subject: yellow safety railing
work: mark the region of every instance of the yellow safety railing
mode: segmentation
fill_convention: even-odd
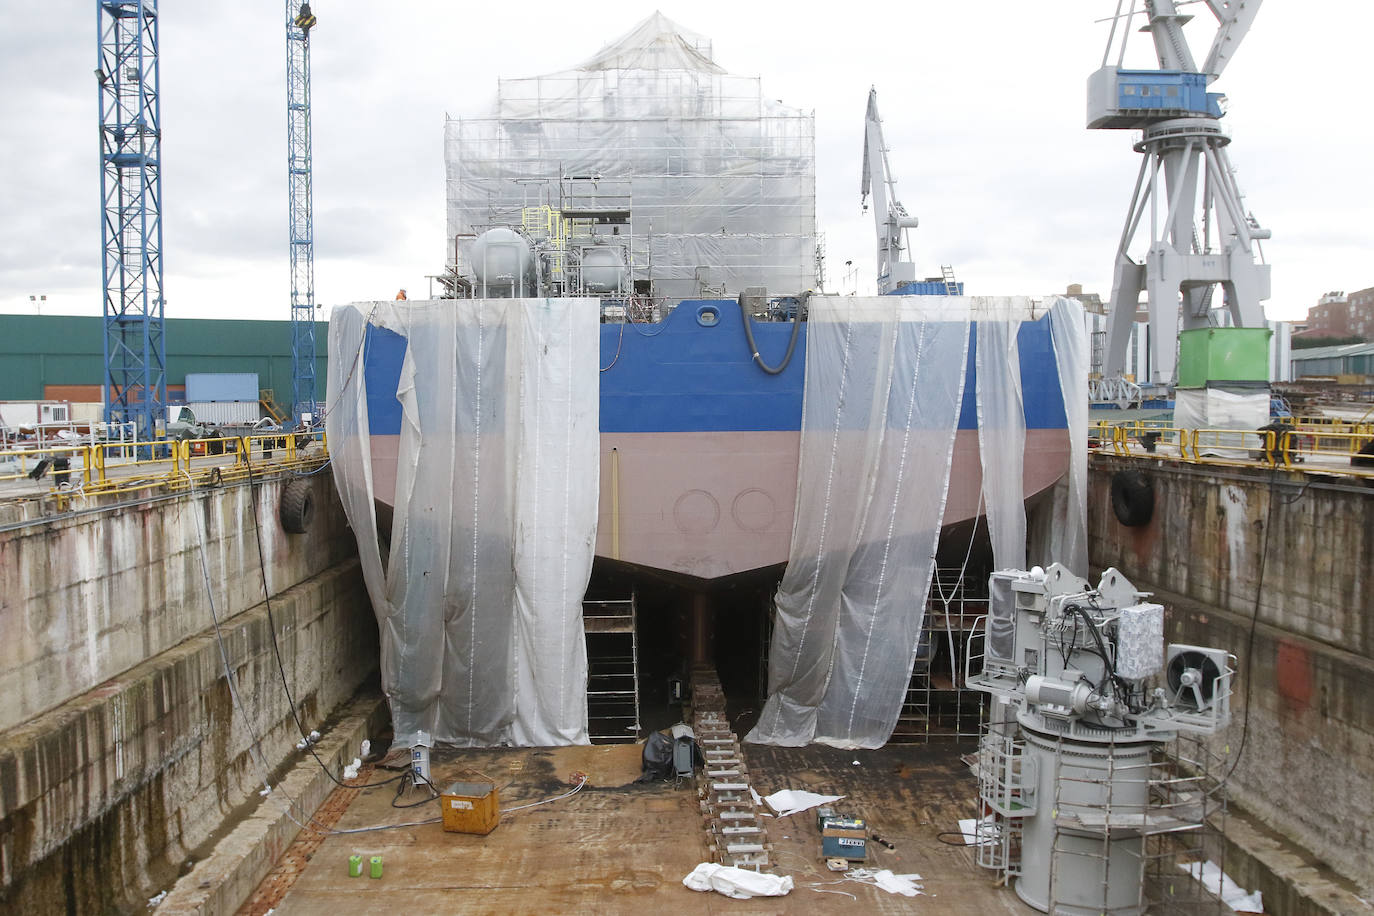
[[[1340,431],[1293,427],[1276,430],[1245,430],[1212,428],[1186,429],[1140,423],[1110,424],[1103,421],[1092,431],[1099,453],[1108,450],[1119,456],[1172,458],[1192,464],[1259,467],[1359,477],[1374,477],[1374,455],[1362,456],[1360,451],[1374,442],[1374,430]]]
[[[316,466],[328,458],[324,432],[311,432],[277,432],[201,439],[109,442],[0,451],[0,484],[27,478],[43,459],[51,461],[44,476],[56,489],[64,484],[89,494],[163,486],[173,490],[245,479],[252,473]],[[0,496],[24,495],[22,491],[0,487]],[[63,458],[68,464],[64,470],[58,462]]]
[[[84,447],[68,445],[44,445],[27,448],[13,448],[0,450],[0,482],[12,481],[26,478],[39,469],[41,463],[47,460],[48,466],[42,470],[48,475],[61,475],[60,480],[69,482],[73,476],[84,480],[89,474],[88,452]],[[65,459],[67,466],[64,470],[60,464]]]

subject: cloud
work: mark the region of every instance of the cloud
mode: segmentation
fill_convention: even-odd
[[[779,16],[774,6],[703,1],[666,14],[713,39],[717,61],[734,73],[759,74],[766,95],[817,114],[817,211],[827,237],[832,280],[839,281],[846,258],[872,283],[873,223],[857,206],[864,106],[869,87],[876,84],[902,201],[923,220],[914,241],[919,273],[951,262],[973,290],[1040,293],[1076,281],[1105,293],[1138,160],[1129,133],[1088,132],[1083,125],[1085,79],[1101,63],[1111,5],[1079,0],[1058,4],[1052,16],[1032,16],[1022,5],[853,5],[816,15]],[[432,0],[380,7],[359,0],[330,0],[312,37],[317,288],[321,301],[351,301],[423,286],[444,259],[443,115],[485,111],[498,79],[574,67],[653,10],[653,2],[628,2],[590,18],[582,7],[549,4],[459,5]],[[170,305],[203,314],[285,316],[287,210],[284,10],[279,0],[243,0],[229,4],[161,4],[165,244]],[[1374,7],[1343,6],[1341,29],[1302,4],[1266,5],[1217,88],[1231,96],[1232,153],[1249,206],[1273,232],[1275,303],[1308,304],[1327,288],[1368,286],[1367,253],[1374,239],[1374,185],[1364,162],[1374,131],[1360,104],[1364,37],[1374,25]],[[22,308],[28,293],[60,289],[71,303],[99,309],[99,169],[97,160],[94,5],[79,0],[10,5],[0,43],[0,121],[0,214],[0,308]],[[1188,29],[1199,58],[1211,18],[1200,4]],[[1128,64],[1152,66],[1152,51],[1143,36],[1133,34]],[[1327,132],[1320,137],[1290,127],[1295,115]]]

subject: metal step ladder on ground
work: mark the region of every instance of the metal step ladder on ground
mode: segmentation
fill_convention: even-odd
[[[714,860],[723,865],[760,870],[769,867],[771,846],[752,791],[740,743],[727,718],[724,693],[715,670],[709,666],[696,666],[692,672],[692,698],[693,730],[705,761],[698,782],[700,806],[709,837],[708,846]]]
[[[587,705],[589,737],[593,743],[632,743],[638,740],[641,730],[638,685],[638,659],[635,597],[632,592],[629,598],[610,600],[583,600],[583,620],[588,664]]]

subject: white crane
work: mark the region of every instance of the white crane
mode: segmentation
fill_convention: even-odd
[[[918,226],[918,219],[910,215],[896,198],[895,181],[888,160],[888,151],[883,140],[881,120],[878,113],[876,89],[871,89],[867,105],[861,201],[872,195],[871,208],[875,219],[877,234],[877,285],[879,294],[887,294],[916,279],[915,266],[910,259],[905,230]]]
[[[1271,237],[1246,210],[1226,149],[1231,140],[1220,126],[1222,96],[1205,90],[1222,73],[1254,19],[1262,0],[1202,0],[1219,23],[1211,49],[1199,71],[1181,29],[1192,17],[1178,12],[1175,0],[1144,0],[1145,30],[1153,36],[1159,70],[1128,70],[1121,67],[1137,0],[1118,2],[1101,68],[1089,78],[1088,128],[1141,130],[1141,138],[1133,147],[1143,158],[1117,252],[1103,375],[1120,376],[1141,291],[1147,292],[1151,339],[1149,381],[1164,385],[1174,382],[1179,331],[1217,324],[1212,302],[1214,288],[1221,285],[1225,305],[1236,327],[1264,327],[1262,301],[1270,297],[1270,267],[1259,258],[1258,240]],[[1150,244],[1143,260],[1134,260],[1127,250],[1148,212]]]

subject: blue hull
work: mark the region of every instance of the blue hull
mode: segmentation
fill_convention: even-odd
[[[660,324],[613,323],[601,325],[600,431],[604,433],[799,431],[802,412],[807,325],[803,321],[794,357],[780,375],[768,375],[755,364],[744,334],[740,307],[735,300],[684,301]],[[1022,323],[1018,334],[1026,429],[1064,429],[1067,423],[1053,350],[1049,317]],[[393,331],[370,328],[364,357],[372,435],[397,435],[401,429],[400,405],[394,398],[406,341]],[[791,322],[755,322],[754,333],[763,360],[773,366],[782,361],[792,330]],[[977,430],[975,395],[976,326],[971,326],[966,381],[959,423],[960,430]],[[715,310],[719,320],[710,325],[700,324],[697,315],[703,307]]]

